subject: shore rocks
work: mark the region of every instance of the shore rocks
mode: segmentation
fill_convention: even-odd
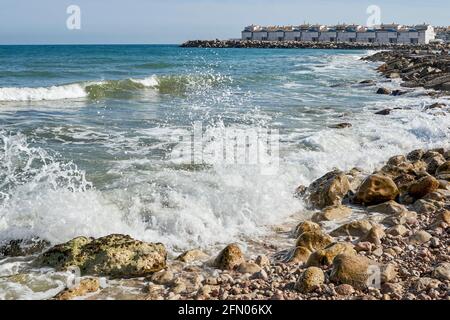
[[[100,282],[98,278],[88,278],[86,279],[82,279],[78,285],[73,288],[69,289],[67,289],[57,295],[54,299],[57,300],[71,300],[78,297],[84,296],[87,294],[95,292],[99,290],[100,288]]]
[[[431,176],[426,176],[414,182],[410,185],[408,189],[408,193],[413,197],[417,199],[423,198],[425,196],[430,193],[435,191],[439,188],[440,184],[438,180],[435,178]]]
[[[225,270],[232,270],[239,266],[241,263],[245,262],[243,253],[240,248],[237,244],[230,244],[223,249],[216,258],[214,262],[214,266],[220,269]]]
[[[367,209],[368,212],[373,212],[385,214],[390,215],[397,215],[408,210],[407,209],[404,205],[399,204],[396,202],[392,200],[389,201],[377,205],[371,206],[370,205]]]
[[[198,249],[192,249],[194,250],[189,250],[185,252],[175,259],[186,263],[190,263],[198,261],[206,261],[209,257],[207,254],[202,251]]]
[[[425,243],[431,240],[432,236],[427,232],[423,230],[419,230],[411,236],[410,235],[409,242],[411,244],[420,245]]]
[[[346,218],[351,215],[352,211],[350,208],[342,205],[338,205],[336,206],[328,207],[317,213],[312,217],[312,220],[316,222],[327,221],[332,221],[341,220]]]
[[[302,247],[307,249],[312,252],[324,248],[333,242],[333,238],[331,236],[324,233],[322,232],[315,231],[311,232],[305,232],[301,234],[296,243],[296,247]]]
[[[374,205],[382,203],[387,201],[394,200],[398,196],[399,192],[398,188],[392,179],[388,177],[380,175],[370,175],[362,184],[358,189],[353,201],[356,203],[360,203],[366,205]]]
[[[289,263],[296,264],[306,263],[311,255],[312,251],[304,247],[298,246],[292,251],[287,260]]]
[[[368,285],[369,276],[371,275],[369,266],[375,265],[376,267],[377,263],[365,257],[355,255],[341,254],[336,257],[333,262],[333,267],[330,278],[333,282],[351,285],[353,287],[359,289],[365,289]]]
[[[352,244],[348,243],[333,243],[322,249],[320,249],[312,253],[306,263],[307,266],[313,266],[317,267],[324,266],[330,266],[332,263],[335,257],[341,254],[356,255],[356,251],[354,249]]]
[[[307,232],[321,232],[321,228],[317,223],[310,221],[304,221],[297,225],[295,232],[295,237],[298,238],[302,233]]]
[[[379,88],[376,93],[379,94],[385,95],[389,95],[393,92],[392,91],[386,88]]]
[[[308,267],[302,274],[298,280],[295,286],[295,288],[299,291],[303,293],[308,293],[313,291],[323,284],[325,280],[325,276],[323,271],[319,268],[315,267]]]
[[[136,240],[126,235],[111,235],[97,239],[80,237],[53,247],[38,257],[34,264],[40,267],[51,267],[57,270],[65,270],[70,267],[79,267],[82,275],[90,275],[109,276],[115,278],[143,277],[163,269],[166,265],[166,258],[167,254],[164,245],[157,243],[147,243]]]
[[[442,281],[450,281],[450,263],[441,263],[434,269],[432,275],[433,277]]]
[[[312,183],[308,188],[306,194],[306,200],[309,205],[316,208],[321,209],[331,206],[340,205],[344,196],[347,194],[350,188],[349,180],[348,179],[344,172],[337,170],[328,173],[323,176]]]
[[[375,224],[372,222],[366,219],[362,219],[362,220],[353,221],[345,224],[332,231],[330,234],[332,236],[350,236],[361,237],[365,235],[372,229]]]
[[[14,257],[27,256],[36,254],[40,253],[50,246],[50,244],[48,241],[36,238],[30,239],[24,239],[12,240],[0,246],[0,256],[9,257]]]

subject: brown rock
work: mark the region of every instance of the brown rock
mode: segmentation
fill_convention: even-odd
[[[365,235],[362,238],[361,236],[361,241],[364,242],[369,242],[374,244],[378,246],[381,244],[381,241],[386,235],[382,227],[378,225],[372,227],[370,231]]]
[[[313,291],[324,283],[325,279],[325,276],[323,272],[320,268],[314,267],[308,267],[302,274],[298,280],[296,284],[295,288],[302,293],[308,293]]]
[[[258,264],[250,262],[244,262],[240,264],[238,268],[238,272],[243,273],[247,273],[254,274],[261,271],[261,267]]]
[[[439,264],[433,271],[432,275],[433,277],[442,281],[450,281],[450,263],[446,262]]]
[[[355,292],[354,288],[350,285],[346,284],[343,284],[336,286],[335,290],[339,295],[346,296],[352,295]]]
[[[421,160],[423,156],[425,153],[425,151],[421,149],[418,149],[411,152],[406,156],[407,160],[412,161],[416,161]]]
[[[338,170],[330,172],[315,181],[308,187],[306,199],[308,204],[313,207],[321,209],[330,206],[337,205],[341,204],[343,198],[348,192],[350,187],[348,179],[346,175],[342,172]]]
[[[417,220],[417,213],[412,211],[406,211],[400,213],[396,215],[389,216],[382,220],[382,223],[386,225],[391,226],[409,224]]]
[[[355,203],[361,203],[367,205],[374,205],[378,204],[395,199],[400,192],[392,179],[388,177],[380,175],[371,175],[366,179],[358,189],[354,199]]]
[[[450,161],[446,161],[446,162],[439,166],[436,171],[436,176],[440,179],[446,180],[450,180]]]
[[[302,233],[307,232],[312,232],[314,231],[321,232],[321,228],[318,224],[311,221],[304,221],[297,225],[295,232],[295,237],[298,238]]]
[[[215,267],[224,270],[232,270],[241,264],[244,260],[244,256],[240,248],[237,244],[230,244],[222,250],[216,258],[214,262]]]
[[[64,290],[64,291],[58,294],[55,298],[57,300],[70,300],[75,298],[84,296],[90,293],[97,292],[100,288],[100,283],[98,278],[89,278],[85,279],[82,279],[78,285],[77,285],[73,288]]]
[[[331,265],[334,259],[337,255],[342,254],[356,255],[356,252],[353,247],[352,243],[333,243],[322,249],[316,251],[311,254],[306,264],[308,266],[313,266],[318,267]]]
[[[411,236],[409,238],[409,242],[410,244],[419,245],[423,244],[429,241],[432,237],[429,233],[423,230],[419,230]]]
[[[370,266],[377,266],[377,263],[367,258],[362,256],[352,255],[347,255],[343,254],[336,257],[333,262],[333,267],[330,278],[334,282],[339,283],[348,284],[352,286],[357,289],[364,289],[368,287],[368,283],[370,279],[371,271]]]
[[[333,242],[333,238],[330,236],[322,232],[312,231],[314,232],[306,232],[300,235],[301,236],[298,238],[296,243],[296,247],[303,247],[313,252],[320,249],[324,248]]]
[[[352,211],[350,208],[343,205],[338,205],[336,206],[328,207],[317,213],[312,217],[312,220],[316,222],[327,221],[332,221],[341,220],[346,218],[351,215]]]
[[[369,212],[374,212],[391,215],[397,215],[408,210],[407,209],[404,205],[399,204],[392,200],[387,202],[386,202],[376,205],[368,207],[367,210]]]
[[[402,225],[397,225],[392,227],[388,229],[387,229],[386,233],[393,236],[403,236],[407,234],[409,230],[404,226]]]
[[[444,224],[447,228],[450,224],[450,211],[445,209],[440,210],[437,215],[433,221],[432,226],[434,228],[438,227],[442,227]]]
[[[408,193],[413,197],[417,199],[419,199],[423,197],[429,193],[436,191],[439,187],[439,181],[435,178],[431,176],[425,176],[410,185],[408,189]]]
[[[443,155],[438,153],[435,153],[437,154],[431,157],[425,158],[425,162],[426,162],[428,167],[427,169],[428,173],[432,174],[433,175],[435,174],[437,169],[446,162],[446,161]]]
[[[364,220],[359,220],[348,223],[341,226],[334,230],[329,234],[332,236],[350,236],[361,237],[367,234],[372,228],[375,224],[369,220],[363,219]]]
[[[306,263],[308,259],[312,252],[306,248],[302,247],[296,247],[291,253],[287,259],[287,263],[288,262],[292,264],[299,264]]]
[[[186,263],[189,263],[197,261],[206,261],[209,257],[207,254],[202,251],[198,249],[192,249],[194,250],[189,250],[183,253],[175,259]]]

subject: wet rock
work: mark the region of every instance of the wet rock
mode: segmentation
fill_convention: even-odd
[[[406,156],[407,160],[412,161],[417,161],[421,160],[423,156],[425,153],[425,151],[421,149],[418,149],[411,152]]]
[[[392,157],[388,160],[387,165],[393,166],[397,166],[401,164],[402,163],[406,162],[406,157],[402,155],[397,155]]]
[[[446,161],[443,155],[438,153],[436,153],[434,154],[436,155],[425,158],[425,161],[427,165],[427,170],[430,174],[434,175],[439,167],[445,163]]]
[[[57,295],[54,299],[59,300],[72,300],[72,299],[84,296],[90,293],[94,293],[100,289],[100,282],[98,278],[88,278],[86,279],[82,279],[78,285],[77,285],[73,288],[67,289]]]
[[[324,248],[333,242],[333,238],[330,236],[322,232],[312,231],[314,232],[306,232],[300,235],[301,236],[297,239],[296,246],[297,247],[302,247],[307,249],[312,252]]]
[[[386,109],[385,109],[375,112],[376,115],[387,115],[391,114],[392,110],[393,109],[388,109],[390,108]]]
[[[446,105],[442,103],[434,103],[426,107],[425,108],[424,110],[439,109],[444,108]]]
[[[298,238],[302,233],[307,232],[315,232],[313,231],[321,232],[321,228],[318,224],[311,221],[304,221],[297,225],[295,232],[295,237]]]
[[[393,92],[392,91],[386,88],[382,87],[378,89],[376,93],[379,94],[385,95],[389,95]]]
[[[350,236],[361,237],[367,234],[372,228],[375,224],[372,222],[366,219],[362,219],[345,224],[332,231],[330,234],[332,236]]]
[[[327,221],[335,221],[344,219],[351,215],[352,211],[350,208],[343,205],[338,205],[336,206],[328,207],[317,213],[312,217],[312,220],[316,222]]]
[[[356,255],[356,251],[354,249],[352,244],[348,243],[333,243],[322,249],[316,251],[311,254],[306,264],[308,266],[313,266],[318,267],[325,266],[329,266],[333,263],[334,258],[340,254]]]
[[[189,250],[183,253],[176,258],[176,260],[181,261],[186,263],[190,263],[198,261],[204,261],[208,260],[209,256],[205,253],[202,251],[198,249],[192,249],[194,250]]]
[[[144,277],[165,268],[167,254],[164,245],[157,243],[148,243],[136,240],[126,235],[118,235],[116,234],[96,239],[83,237],[76,238],[68,242],[55,246],[37,258],[35,265],[41,267],[52,267],[58,270],[65,270],[70,267],[74,266],[79,267],[82,275],[95,275],[108,276],[116,278]]]
[[[352,124],[350,123],[337,123],[339,124],[330,125],[329,128],[336,129],[340,129],[351,128],[352,126]]]
[[[238,272],[242,273],[246,273],[253,274],[257,273],[261,271],[261,267],[258,264],[250,262],[244,262],[240,264],[238,268]]]
[[[0,256],[8,257],[12,257],[27,256],[36,254],[40,253],[50,246],[50,244],[48,241],[37,238],[30,239],[22,239],[12,240],[0,246]]]
[[[435,178],[431,176],[425,176],[410,185],[408,189],[408,193],[413,197],[417,199],[419,199],[432,192],[436,191],[439,187],[439,181]]]
[[[450,281],[450,263],[446,262],[440,264],[433,270],[432,275],[433,277],[442,281]]]
[[[214,267],[224,270],[232,270],[239,266],[241,263],[245,262],[243,253],[240,248],[237,244],[230,244],[223,249],[216,258],[214,262]]]
[[[371,206],[370,205],[367,209],[368,212],[375,212],[390,215],[397,215],[408,210],[407,209],[404,205],[399,204],[396,202],[392,200],[377,205]]]
[[[399,192],[397,187],[392,179],[388,177],[380,175],[371,175],[365,180],[358,189],[354,199],[355,203],[361,203],[367,205],[374,205],[393,200],[398,196]]]
[[[295,286],[296,290],[300,291],[302,293],[308,293],[313,291],[323,284],[325,280],[325,276],[323,272],[320,268],[314,267],[308,267],[302,274],[298,280]]]
[[[347,255],[343,254],[336,257],[333,262],[333,267],[330,278],[333,282],[337,283],[348,284],[352,286],[357,289],[364,289],[368,287],[368,282],[370,279],[371,271],[369,267],[372,266],[377,266],[377,263],[367,258],[362,256],[352,255]]]
[[[308,187],[306,200],[310,206],[322,209],[329,206],[332,206],[341,204],[343,197],[348,193],[350,186],[347,176],[342,171],[336,170],[326,174],[320,178],[316,180]]]
[[[420,245],[425,243],[429,241],[432,237],[429,233],[423,230],[420,230],[416,232],[411,236],[409,238],[409,243],[415,245]]]

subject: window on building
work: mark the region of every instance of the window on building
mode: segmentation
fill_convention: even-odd
[[[411,38],[410,41],[411,44],[418,44],[418,39],[416,38]]]
[[[333,37],[331,37],[330,40],[330,42],[335,42],[335,38]]]
[[[282,37],[278,37],[278,41],[283,41],[285,39]]]
[[[374,43],[375,41],[375,39],[373,38],[369,38],[368,41],[370,43]]]
[[[267,41],[267,37],[262,37],[262,41]]]

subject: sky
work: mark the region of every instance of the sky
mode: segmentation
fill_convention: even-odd
[[[366,24],[369,15],[366,11],[369,5],[377,5],[381,10],[381,22],[387,23],[396,22],[402,24],[430,23],[434,25],[450,25],[450,0],[444,0],[308,0],[151,0],[0,0],[0,44],[69,44],[152,43],[175,44],[194,39],[220,39],[239,38],[242,28],[250,24],[269,25],[298,25],[305,22],[326,24],[349,23]],[[74,20],[72,15],[67,13],[67,8],[73,4],[80,8],[80,19]],[[69,17],[71,22],[80,21],[80,28],[70,29],[66,25]]]

